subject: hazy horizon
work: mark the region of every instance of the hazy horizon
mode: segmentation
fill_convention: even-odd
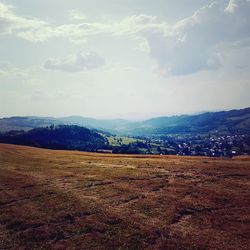
[[[0,117],[23,116],[47,116],[60,117],[76,115],[80,116],[107,119],[117,118],[135,120],[140,120],[160,116],[199,113],[199,112],[238,109],[250,107],[250,14],[250,0],[187,0],[183,5],[183,1],[157,0],[153,2],[149,0],[128,1],[116,0],[105,1],[97,0],[76,0],[72,1],[60,0],[40,0],[34,1],[0,0]]]
[[[51,116],[47,115],[43,116],[35,115],[20,115],[4,116],[0,116],[0,120],[2,118],[23,117],[33,117],[31,116],[38,117],[57,118],[74,117],[78,117],[95,119],[104,120],[116,120],[122,119],[120,120],[137,121],[141,121],[154,118],[163,117],[167,117],[183,115],[197,115],[209,112],[218,112],[223,111],[238,110],[248,108],[250,107],[241,107],[243,108],[230,109],[220,110],[218,109],[214,110],[210,110],[196,111],[184,113],[167,113],[169,114],[163,113],[130,113],[124,114],[119,116],[119,114],[115,114],[111,116],[87,116],[74,114],[65,116]]]

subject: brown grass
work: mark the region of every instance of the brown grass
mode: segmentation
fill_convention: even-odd
[[[198,157],[136,156],[96,154],[73,151],[55,151],[15,145],[0,144],[0,249],[158,249],[250,249],[250,158],[246,157],[231,159],[222,159]]]

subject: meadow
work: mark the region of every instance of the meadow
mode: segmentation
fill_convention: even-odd
[[[0,249],[181,249],[250,249],[250,157],[220,158],[167,156],[159,155],[122,155],[89,153],[74,151],[52,150],[5,144],[0,144]]]

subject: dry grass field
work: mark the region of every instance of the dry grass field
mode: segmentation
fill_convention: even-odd
[[[218,159],[214,158],[194,157],[109,155],[71,151],[55,151],[30,147],[0,144],[0,249],[224,249],[250,249],[250,158]]]

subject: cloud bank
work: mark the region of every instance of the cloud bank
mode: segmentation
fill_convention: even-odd
[[[175,75],[183,75],[192,74],[204,70],[214,70],[222,67],[226,58],[228,58],[232,50],[239,49],[249,48],[250,44],[250,31],[249,27],[250,19],[250,0],[230,0],[226,5],[222,4],[218,1],[198,9],[194,14],[171,25],[155,16],[141,15],[129,16],[119,21],[89,22],[82,15],[75,11],[70,11],[70,16],[79,21],[76,23],[64,24],[53,27],[40,19],[23,17],[16,15],[12,6],[0,3],[0,34],[11,34],[27,40],[31,42],[43,42],[53,37],[62,37],[74,42],[85,42],[89,37],[101,35],[118,36],[127,36],[133,38],[141,38],[137,41],[143,41],[143,46],[147,48],[147,53],[156,61],[158,71],[161,75],[166,76],[170,74]],[[54,69],[71,72],[75,72],[90,68],[94,68],[98,65],[103,64],[102,60],[93,56],[84,56],[78,55],[75,59],[68,62],[62,62],[54,59],[48,60],[43,67],[50,69]],[[246,53],[250,53],[248,49]]]
[[[225,7],[215,2],[196,11],[192,16],[178,22],[171,27],[171,32],[167,33],[163,30],[159,30],[149,29],[143,34],[149,45],[150,51],[150,55],[157,61],[159,69],[163,74],[170,74],[181,75],[190,74],[204,70],[216,69],[222,66],[224,57],[224,53],[230,53],[230,50],[224,51],[225,45],[229,49],[228,44],[234,45],[242,41],[250,39],[250,31],[249,27],[250,19],[250,1],[244,0],[231,0],[227,6]],[[244,45],[242,42],[240,46],[249,46],[249,42]]]
[[[44,63],[44,67],[45,69],[62,71],[65,72],[80,72],[86,70],[90,70],[98,68],[104,65],[105,64],[105,60],[101,57],[93,53],[89,53],[85,54],[83,53],[79,53],[75,56],[70,58],[64,59],[49,59]]]

